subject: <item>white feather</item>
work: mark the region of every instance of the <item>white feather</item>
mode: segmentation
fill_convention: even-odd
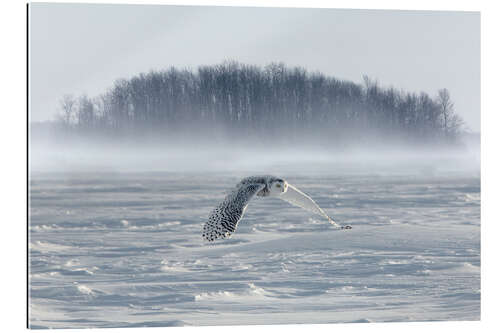
[[[277,197],[293,205],[301,208],[306,210],[310,212],[321,216],[327,219],[329,222],[338,227],[341,227],[337,223],[330,218],[310,197],[292,185],[287,184],[287,190]]]

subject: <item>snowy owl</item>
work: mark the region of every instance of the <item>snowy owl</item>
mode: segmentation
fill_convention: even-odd
[[[276,197],[294,205],[326,218],[332,224],[338,228],[343,229],[351,229],[351,226],[340,226],[329,217],[310,197],[280,178],[272,176],[251,176],[244,179],[238,183],[235,189],[231,191],[219,205],[213,210],[203,228],[203,238],[209,241],[213,241],[216,239],[230,237],[235,230],[239,221],[243,216],[245,212],[249,202],[255,195],[263,197]]]

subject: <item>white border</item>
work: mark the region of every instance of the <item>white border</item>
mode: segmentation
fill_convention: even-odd
[[[498,252],[499,221],[497,212],[499,180],[497,175],[500,169],[498,162],[498,133],[500,108],[498,103],[499,77],[498,63],[500,58],[498,36],[500,16],[495,1],[444,1],[440,0],[400,1],[375,1],[347,0],[343,1],[297,0],[228,0],[140,1],[120,1],[108,0],[104,3],[134,3],[192,5],[212,5],[293,7],[351,8],[422,10],[454,10],[481,11],[482,33],[481,53],[482,139],[482,318],[480,322],[399,323],[377,324],[295,325],[167,328],[168,332],[233,332],[236,328],[238,332],[273,331],[299,332],[307,330],[329,333],[332,329],[343,332],[360,332],[368,329],[377,332],[407,332],[478,331],[494,331],[498,312]],[[1,252],[1,279],[2,292],[1,303],[2,329],[8,332],[24,331],[26,323],[26,136],[26,6],[22,1],[9,0],[0,2],[0,41],[2,48],[0,61],[1,123],[0,138],[2,150],[2,217],[0,221],[2,229]],[[109,329],[108,332],[164,332],[166,328]],[[80,330],[61,330],[61,332],[83,332]],[[79,2],[68,0],[52,2]],[[90,0],[85,3],[103,3]]]

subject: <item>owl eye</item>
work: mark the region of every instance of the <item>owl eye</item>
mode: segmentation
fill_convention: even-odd
[[[280,184],[276,184],[276,187],[280,188],[282,186]]]

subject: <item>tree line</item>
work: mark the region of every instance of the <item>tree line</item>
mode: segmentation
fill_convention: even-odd
[[[325,75],[319,72],[310,72],[300,67],[288,67],[281,63],[273,63],[264,67],[228,61],[221,64],[209,66],[200,66],[196,70],[172,68],[139,74],[129,79],[117,79],[113,86],[105,92],[95,97],[66,95],[62,97],[58,114],[59,127],[66,130],[85,134],[136,135],[151,133],[174,136],[180,133],[198,134],[206,138],[223,133],[235,137],[256,137],[264,140],[289,139],[309,137],[336,140],[356,140],[381,135],[419,142],[456,141],[463,129],[463,120],[455,113],[448,89],[441,89],[433,98],[425,92],[416,93],[380,86],[378,82],[365,76],[361,84]]]

